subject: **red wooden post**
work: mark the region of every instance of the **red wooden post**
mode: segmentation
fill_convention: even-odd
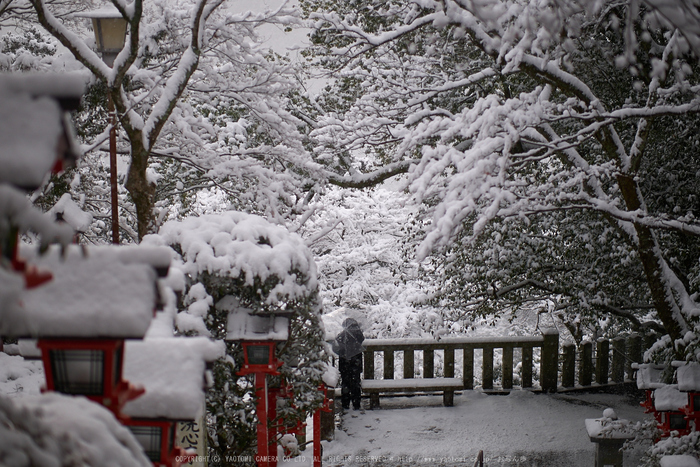
[[[257,415],[258,419],[257,430],[257,454],[256,461],[259,467],[275,467],[277,463],[271,462],[272,458],[270,452],[270,447],[268,431],[268,402],[267,379],[265,373],[255,373],[255,391],[257,399]]]
[[[313,467],[321,467],[322,463],[321,462],[321,425],[321,409],[317,409],[314,413],[313,418]]]
[[[278,436],[280,433],[284,434],[284,427],[275,421],[277,417],[277,400],[282,391],[281,387],[276,388],[267,388],[267,418],[268,444],[269,454],[271,458],[270,463],[271,466],[276,466],[278,461],[278,453],[277,444]]]

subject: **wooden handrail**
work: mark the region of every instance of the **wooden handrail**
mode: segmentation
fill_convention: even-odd
[[[419,350],[428,349],[439,350],[449,348],[471,348],[475,349],[482,348],[490,348],[521,347],[525,345],[531,345],[535,347],[541,346],[544,340],[544,336],[508,336],[506,337],[472,338],[452,337],[444,338],[439,340],[415,338],[399,339],[366,339],[363,344],[366,349],[375,351],[392,350],[398,351],[403,350]]]
[[[395,352],[403,352],[403,379],[415,378],[417,373],[415,351],[423,351],[422,373],[424,378],[431,378],[435,376],[434,356],[436,351],[444,352],[444,376],[450,378],[455,376],[455,353],[462,352],[462,371],[464,389],[474,389],[474,362],[475,350],[482,350],[482,387],[486,390],[493,390],[494,374],[494,349],[502,349],[502,387],[505,391],[513,388],[514,357],[520,356],[521,373],[521,388],[533,388],[533,365],[537,357],[540,363],[539,374],[540,387],[544,391],[568,390],[631,381],[634,377],[633,362],[641,362],[643,351],[655,340],[650,337],[645,339],[635,334],[625,337],[618,337],[612,340],[601,339],[595,342],[582,342],[578,347],[572,343],[560,344],[558,332],[550,331],[538,336],[478,337],[447,337],[439,340],[415,338],[399,339],[365,339],[364,379],[375,379],[374,352],[383,352],[383,379],[393,379],[395,370]]]
[[[557,385],[558,347],[559,335],[555,331],[538,336],[512,336],[496,338],[477,338],[451,337],[438,340],[413,338],[403,339],[366,339],[363,344],[365,349],[364,370],[365,379],[374,379],[374,352],[382,352],[384,356],[384,379],[394,379],[394,352],[404,352],[404,379],[415,378],[414,351],[423,351],[423,378],[434,378],[434,354],[436,350],[444,351],[445,377],[454,377],[455,350],[463,350],[463,380],[465,389],[473,389],[473,362],[474,350],[483,349],[482,381],[484,389],[493,389],[493,367],[494,349],[503,349],[504,370],[512,375],[513,363],[513,349],[518,348],[522,349],[522,387],[532,387],[533,348],[542,348],[540,369],[542,390],[555,392]],[[512,389],[512,377],[505,377],[504,382],[504,389]]]

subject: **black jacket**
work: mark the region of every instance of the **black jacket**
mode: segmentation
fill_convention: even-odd
[[[364,336],[358,323],[353,318],[347,318],[343,324],[344,330],[339,333],[332,345],[333,350],[340,358],[349,359],[361,353],[362,351],[362,344],[364,340]]]

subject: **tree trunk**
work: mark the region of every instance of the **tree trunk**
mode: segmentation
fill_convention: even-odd
[[[137,225],[138,241],[140,242],[144,236],[150,233],[155,233],[155,218],[154,214],[155,196],[155,186],[147,180],[146,171],[148,166],[149,152],[141,143],[133,139],[131,141],[131,161],[125,186],[130,195],[135,206],[137,217]]]
[[[654,304],[659,318],[662,322],[666,331],[674,342],[683,336],[684,330],[687,326],[684,319],[680,313],[680,307],[674,297],[670,283],[664,271],[665,260],[662,255],[658,241],[652,230],[648,227],[634,222],[634,227],[638,237],[637,248]],[[632,211],[643,210],[644,203],[636,182],[632,176],[625,174],[619,174],[617,179],[628,210]]]

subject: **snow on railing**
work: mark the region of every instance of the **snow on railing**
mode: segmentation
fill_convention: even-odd
[[[500,389],[507,391],[514,387],[514,375],[521,388],[536,388],[536,382],[542,391],[550,392],[634,381],[633,363],[642,361],[644,344],[641,337],[635,334],[610,340],[600,339],[596,343],[584,342],[577,347],[572,343],[563,343],[560,347],[558,331],[552,329],[538,336],[519,336],[475,338],[451,337],[438,340],[414,338],[400,339],[365,339],[364,344],[364,379],[395,379],[397,370],[404,379],[421,378],[434,378],[437,374],[450,379],[461,373],[465,389],[473,389],[475,385],[475,367],[481,366],[481,388],[487,391],[494,390],[494,383],[500,380]],[[384,368],[375,375],[375,365]],[[439,367],[436,372],[436,360]]]

